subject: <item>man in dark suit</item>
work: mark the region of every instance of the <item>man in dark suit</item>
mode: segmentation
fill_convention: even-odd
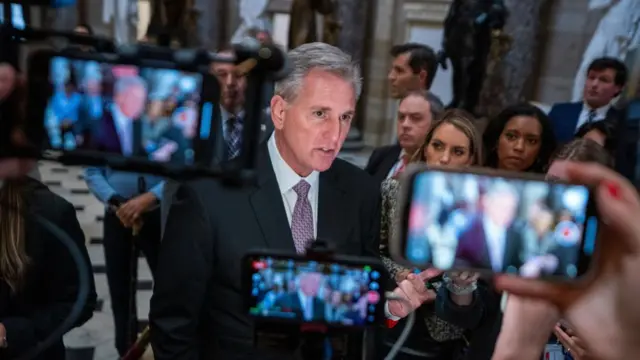
[[[306,321],[321,321],[325,319],[325,315],[326,305],[325,301],[318,297],[318,292],[322,283],[322,275],[319,273],[302,273],[297,280],[297,291],[294,293],[287,293],[276,299],[276,305],[284,312],[292,312],[296,314],[296,318]]]
[[[97,150],[108,152],[117,153],[127,156],[144,151],[142,147],[142,126],[139,119],[145,108],[147,97],[147,91],[146,84],[142,78],[135,76],[125,76],[117,79],[114,88],[113,104],[106,109],[101,120],[99,127],[100,131],[92,147]]]
[[[482,213],[475,221],[470,224],[469,228],[460,235],[456,255],[456,261],[472,267],[491,269],[496,272],[503,272],[509,270],[517,270],[522,264],[521,254],[524,245],[522,232],[514,221],[517,213],[519,197],[515,189],[507,183],[492,184],[482,199]],[[516,269],[511,269],[512,265]]]
[[[587,123],[606,120],[618,123],[621,115],[617,109],[612,106],[612,102],[621,92],[627,82],[627,68],[620,60],[606,57],[594,60],[589,66],[583,92],[583,101],[579,102],[563,103],[554,104],[549,114],[558,143],[566,143],[572,140],[578,129]]]
[[[337,48],[323,43],[311,43],[299,47],[288,53],[294,68],[291,75],[277,83],[271,105],[271,116],[275,131],[268,141],[259,147],[256,184],[240,188],[226,188],[215,180],[203,179],[183,184],[176,191],[165,228],[160,258],[162,265],[156,278],[150,313],[151,342],[156,360],[175,359],[288,359],[280,354],[275,356],[253,349],[253,323],[243,305],[245,296],[241,283],[241,259],[250,248],[258,248],[303,253],[316,237],[332,242],[337,253],[378,257],[380,209],[378,188],[368,175],[353,165],[336,158],[348,133],[361,89],[360,71],[349,56]],[[350,341],[348,347],[358,349],[357,341]]]
[[[423,144],[433,120],[437,118],[443,110],[443,105],[436,96],[426,90],[417,92],[411,92],[402,99],[399,105],[397,123],[398,144],[376,148],[370,157],[365,170],[380,183],[386,179],[398,175],[403,170],[409,159]]]

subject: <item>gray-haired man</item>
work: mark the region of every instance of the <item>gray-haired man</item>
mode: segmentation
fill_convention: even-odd
[[[379,189],[366,173],[345,161],[336,158],[349,131],[362,85],[359,68],[348,55],[337,48],[323,43],[311,43],[300,46],[289,53],[293,71],[288,77],[278,82],[270,105],[274,134],[259,149],[256,185],[238,189],[226,189],[214,180],[200,180],[184,184],[177,190],[167,221],[159,260],[162,264],[157,274],[150,314],[152,343],[155,359],[289,359],[287,355],[272,356],[263,350],[257,352],[253,347],[253,323],[243,305],[245,296],[241,284],[241,259],[249,249],[256,248],[303,253],[315,238],[330,240],[341,254],[378,256],[379,216]],[[357,348],[359,344],[354,340],[350,345]]]

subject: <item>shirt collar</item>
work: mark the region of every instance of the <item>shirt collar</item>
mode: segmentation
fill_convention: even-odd
[[[292,189],[301,180],[306,180],[310,185],[313,190],[318,184],[319,175],[318,171],[314,171],[306,177],[299,176],[283,159],[277,147],[275,139],[275,132],[270,137],[267,144],[270,158],[274,170],[281,194],[284,194]]]
[[[500,238],[504,236],[505,230],[492,222],[491,220],[486,217],[483,217],[483,224],[485,231],[491,238],[495,239]]]
[[[128,125],[130,119],[127,119],[124,114],[123,115],[119,108],[115,103],[111,106],[112,111],[112,115],[114,119],[118,126],[123,127],[121,126],[126,126],[127,123]]]
[[[225,107],[220,106],[221,112],[221,116],[223,123],[225,123],[230,119],[234,117],[244,118],[244,110],[240,110],[237,114],[233,114],[224,108]]]
[[[592,110],[595,110],[597,116],[605,118],[608,112],[611,107],[610,103],[601,107],[594,109],[592,109],[585,101],[583,104],[583,109],[588,112]]]

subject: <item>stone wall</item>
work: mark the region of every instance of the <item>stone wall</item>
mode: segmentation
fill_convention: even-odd
[[[575,75],[582,59],[582,55],[604,13],[596,11],[588,11],[588,0],[553,0],[549,9],[543,39],[543,49],[539,59],[539,69],[536,77],[535,90],[532,99],[543,103],[549,104],[561,101],[570,101]]]

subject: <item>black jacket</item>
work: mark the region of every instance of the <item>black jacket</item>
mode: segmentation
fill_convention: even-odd
[[[375,149],[371,155],[365,168],[365,171],[374,177],[379,186],[387,177],[391,170],[398,161],[402,150],[398,144],[394,145],[380,147]]]
[[[14,359],[44,340],[54,331],[69,314],[78,294],[79,284],[76,266],[69,252],[61,242],[28,213],[36,213],[48,220],[66,232],[78,247],[88,269],[92,269],[85,245],[85,237],[76,217],[74,207],[61,197],[53,193],[44,185],[36,180],[25,177],[22,190],[26,205],[27,213],[25,220],[26,251],[30,259],[30,263],[22,289],[14,294],[6,283],[0,281],[0,321],[6,329],[8,348],[0,350],[0,359]],[[80,326],[92,317],[97,297],[92,274],[90,274],[90,290],[88,299],[78,320],[75,325]],[[38,360],[65,360],[65,349],[62,339],[58,339],[51,347],[39,355]]]

